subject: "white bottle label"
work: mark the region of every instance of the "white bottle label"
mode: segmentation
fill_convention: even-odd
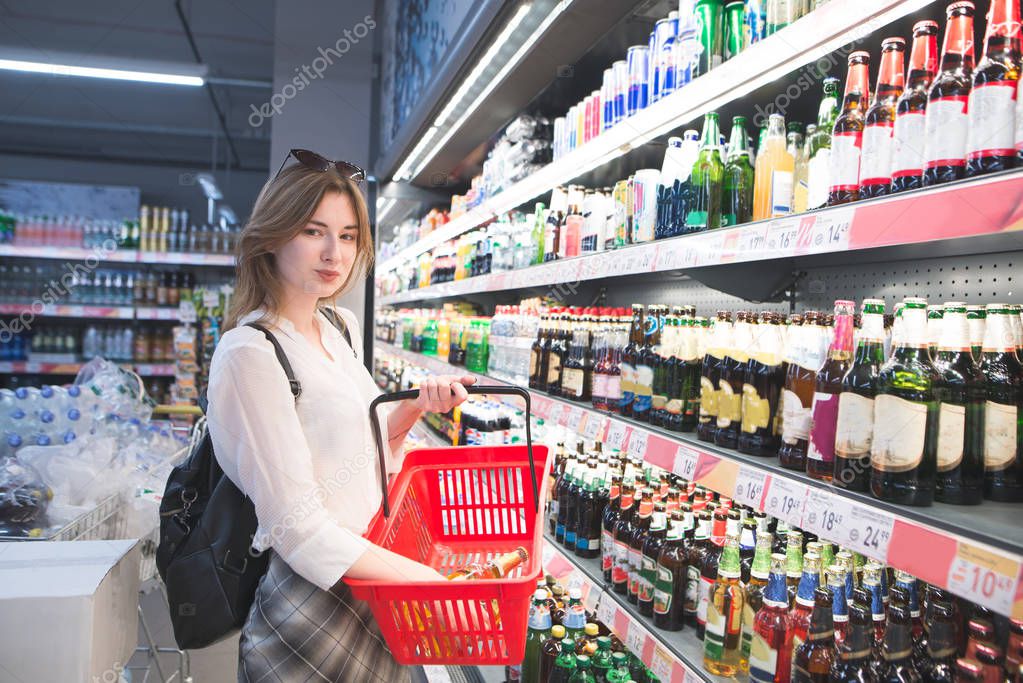
[[[875,397],[874,431],[871,452],[871,463],[874,468],[888,472],[906,472],[916,468],[923,459],[927,422],[927,406],[923,403],[912,402],[895,396],[885,394]]]
[[[908,113],[898,116],[895,122],[893,138],[893,148],[892,177],[917,176],[922,175],[925,151],[926,131],[925,113],[921,111]]]
[[[829,187],[831,149],[820,149],[808,163],[808,188],[807,209],[819,208],[826,205]]]
[[[863,133],[860,167],[860,185],[886,185],[890,183],[892,166],[893,128],[890,124],[878,124],[866,126]]]
[[[969,121],[966,111],[968,98],[962,95],[929,101],[926,112],[926,141],[925,168],[932,168],[940,166],[960,166],[965,165],[966,144]]]
[[[862,142],[862,132],[833,134],[830,173],[829,191],[850,190],[858,189],[859,177],[860,154]]]
[[[778,651],[770,647],[766,640],[758,633],[754,633],[749,656],[749,673],[750,681],[757,683],[774,683],[777,666]]]
[[[782,422],[783,428],[782,440],[789,445],[795,444],[799,440],[807,440],[809,435],[812,413],[811,408],[804,408],[798,395],[790,390],[784,389],[782,393],[783,418]]]
[[[836,457],[855,458],[869,456],[872,441],[874,400],[851,392],[843,392],[839,398],[838,416],[836,430],[835,451]]]
[[[776,171],[772,171],[770,204],[772,217],[788,215],[792,210],[793,184],[793,173],[790,171]]]
[[[968,157],[973,158],[985,156],[1011,156],[1015,154],[1014,141],[1015,130],[1014,125],[1016,102],[1016,83],[1012,81],[1003,81],[974,87],[969,95],[968,114],[969,121],[967,151]]]
[[[985,406],[985,417],[984,462],[986,471],[995,471],[1005,469],[1015,461],[1017,446],[1017,406],[996,403],[988,400]]]
[[[937,470],[944,472],[952,470],[959,465],[963,457],[966,407],[943,403],[940,405],[939,420],[939,431],[937,447]]]

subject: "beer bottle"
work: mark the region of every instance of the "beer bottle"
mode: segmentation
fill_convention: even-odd
[[[784,383],[784,354],[781,324],[779,314],[764,313],[757,328],[758,332],[746,370],[742,391],[741,421],[741,432],[738,439],[738,452],[767,457],[773,456],[778,452],[781,391]]]
[[[662,426],[670,431],[681,432],[683,428],[683,411],[684,405],[683,390],[686,368],[685,356],[688,337],[691,331],[682,313],[682,307],[674,307],[669,322],[671,342],[662,354],[666,358],[663,368],[665,395],[665,402],[663,411]]]
[[[786,544],[785,548],[786,562],[786,580],[789,605],[794,607],[798,587],[802,577],[804,561],[803,552],[803,535],[799,530],[789,528],[786,533]]]
[[[545,383],[541,385],[541,378],[546,378],[546,368],[543,363],[549,358],[545,353],[545,349],[547,338],[548,317],[545,313],[540,316],[540,323],[537,333],[537,337],[533,342],[531,346],[529,373],[529,378],[528,382],[529,388],[541,390],[545,389]]]
[[[553,323],[550,346],[548,354],[548,371],[545,380],[544,390],[555,396],[560,396],[563,372],[563,366],[567,353],[567,345],[564,338],[564,333],[568,327],[568,317],[564,308],[556,308],[553,312],[552,319]]]
[[[622,355],[628,339],[630,321],[627,309],[611,309],[609,337],[608,360],[606,370],[606,381],[607,411],[611,413],[619,413],[622,408],[622,379],[621,370]]]
[[[676,319],[669,312],[668,306],[664,306],[660,312],[661,325],[660,342],[654,350],[657,358],[654,370],[650,415],[650,423],[655,426],[667,428],[668,416],[667,410],[671,381],[671,374],[677,362],[675,355],[675,349],[677,342],[677,332]]]
[[[610,324],[608,316],[608,309],[602,308],[598,310],[592,335],[592,344],[591,353],[593,366],[591,376],[591,404],[594,410],[601,412],[608,412],[607,385],[610,361]]]
[[[750,580],[752,568],[752,562],[755,556],[756,548],[757,521],[752,515],[747,513],[742,518],[739,533],[739,545],[741,572],[741,578],[743,585],[747,585]],[[763,579],[766,583],[766,572]],[[768,569],[765,565],[764,570]]]
[[[577,510],[576,540],[574,551],[577,556],[585,558],[595,558],[600,557],[600,544],[602,528],[602,518],[601,513],[603,508],[599,507],[598,490],[598,475],[595,467],[591,467],[589,472],[584,481],[584,489],[581,493],[576,506]]]
[[[937,66],[937,45],[938,23],[930,20],[916,22],[913,28],[913,41],[906,87],[896,104],[896,114],[893,137],[893,147],[891,191],[895,193],[922,187],[923,166],[926,141],[925,115],[929,91]]]
[[[807,209],[812,210],[826,205],[830,186],[830,173],[832,146],[832,132],[839,113],[838,89],[840,81],[832,76],[824,79],[822,85],[824,94],[818,112],[816,131],[809,137],[807,171],[808,184],[807,197]]]
[[[805,172],[804,144],[803,125],[798,122],[789,122],[787,125],[787,134],[786,136],[788,153],[792,155],[795,162],[794,171],[794,187],[798,184],[801,173]]]
[[[870,445],[873,431],[874,409],[873,403],[876,390],[876,379],[884,362],[884,301],[879,299],[865,299],[862,305],[862,324],[858,335],[856,356],[851,367],[842,380],[842,392],[839,397],[838,415],[835,442],[835,467],[832,482],[837,488],[866,492],[869,487],[870,459]]]
[[[895,586],[892,590],[894,595],[901,594],[899,601],[893,600],[888,610],[888,620],[881,652],[882,658],[879,669],[878,683],[917,683],[921,678],[912,661],[912,643],[909,612],[907,604],[908,598],[903,587]]]
[[[936,389],[939,402],[939,429],[937,449],[936,501],[957,504],[978,504],[983,497],[984,457],[985,378],[971,354],[965,302],[944,303],[940,337],[934,363],[939,379]]]
[[[718,386],[727,351],[731,343],[731,313],[721,310],[717,314],[709,339],[702,365],[699,421],[697,428],[697,436],[700,441],[714,442],[717,430],[718,400],[719,395]]]
[[[621,475],[616,472],[612,474],[608,503],[602,514],[601,556],[604,581],[609,584],[612,582],[612,570],[614,563],[614,528],[624,508],[631,507],[633,492],[631,482],[623,482]],[[627,500],[628,506],[624,505]]]
[[[832,146],[829,178],[830,182],[827,205],[831,206],[859,200],[859,167],[865,116],[869,99],[869,53],[861,50],[848,55],[848,71],[842,109],[832,129]]]
[[[1020,8],[1018,0],[993,0],[988,14],[983,55],[973,74],[968,106],[967,175],[972,176],[1013,168],[1016,164],[1015,135],[1015,95],[1020,78],[1021,56],[1020,31]]]
[[[549,608],[546,602],[547,594],[545,590],[537,590],[534,595],[528,617],[526,642],[520,677],[522,683],[539,683],[543,680],[540,675],[543,642],[548,632],[552,627]]]
[[[660,344],[662,325],[662,306],[652,305],[648,309],[645,319],[642,345],[637,355],[634,378],[635,386],[635,394],[632,412],[632,417],[637,420],[648,422],[652,405],[653,385],[655,371],[658,361],[657,350]]]
[[[926,652],[926,657],[920,660],[919,672],[922,678],[929,683],[951,683],[955,681],[955,665],[958,653],[958,637],[957,616],[951,604],[945,601],[931,599],[928,605],[928,617]]]
[[[706,545],[706,550],[702,555],[700,567],[700,578],[697,611],[697,637],[703,641],[706,625],[708,604],[717,576],[718,566],[725,541],[728,519],[727,512],[722,508],[717,508],[713,514],[713,525],[710,538]]]
[[[676,511],[673,515],[666,537],[656,561],[656,576],[654,584],[653,619],[656,626],[666,631],[678,631],[684,628],[685,595],[688,572],[688,562],[684,524],[674,517],[680,513]],[[687,513],[690,518],[692,513]]]
[[[757,615],[764,606],[767,597],[766,592],[770,581],[771,567],[771,549],[773,540],[771,532],[764,531],[758,534],[756,540],[756,549],[750,569],[749,579],[745,582],[745,591],[743,603],[742,632],[742,642],[740,668],[744,671],[749,671],[752,679],[753,676],[750,660],[755,634],[755,624]]]
[[[903,38],[894,37],[883,40],[880,70],[874,100],[865,115],[860,168],[860,198],[870,198],[889,194],[891,184],[893,133],[896,114],[896,103],[904,91],[905,65],[905,42]]]
[[[785,557],[780,554],[772,554],[770,570],[768,582],[763,594],[763,605],[756,613],[752,627],[753,633],[749,656],[749,680],[756,683],[786,683],[790,680],[791,662],[791,650],[786,649],[788,603],[785,576]]]
[[[958,0],[946,8],[947,22],[943,45],[940,71],[933,81],[929,94],[926,112],[926,137],[923,185],[929,186],[961,179],[965,175],[966,153],[969,122],[966,109],[971,86],[974,63],[973,34],[974,3],[969,0]]]
[[[986,322],[986,311],[984,305],[969,305],[967,308],[967,319],[970,337],[971,352],[975,360],[979,363],[982,357],[983,339],[984,341]]]
[[[830,564],[825,572],[825,578],[826,586],[832,596],[832,610],[836,648],[841,648],[848,634],[849,623],[848,602],[846,595],[846,581],[845,572],[840,564]]]
[[[628,345],[624,348],[620,365],[621,377],[621,415],[632,418],[636,394],[636,373],[639,357],[639,353],[643,345],[644,323],[644,307],[640,304],[632,304],[632,317]]]
[[[721,228],[750,222],[753,218],[754,170],[751,160],[745,127],[747,119],[741,115],[733,118],[727,161],[724,168],[722,186]]]
[[[732,340],[721,367],[721,374],[718,384],[717,429],[715,435],[715,444],[727,448],[736,449],[742,420],[742,405],[743,387],[746,377],[746,369],[753,344],[752,326],[748,320],[753,314],[741,310],[737,315],[733,331]]]
[[[704,644],[704,667],[714,675],[733,676],[740,671],[741,645],[741,628],[744,594],[740,579],[739,535],[731,534],[726,538],[718,566],[716,580],[711,588],[708,600]]]
[[[665,510],[665,502],[662,500],[655,503],[649,530],[642,545],[638,589],[638,605],[640,613],[645,616],[650,617],[654,616],[655,590],[655,584],[657,576],[657,563],[667,535],[667,516]]]
[[[816,135],[817,127],[815,123],[807,124],[800,155],[796,159],[794,180],[793,201],[793,212],[802,213],[807,210],[809,185],[809,166],[810,140]]]
[[[580,496],[585,486],[585,478],[589,476],[582,441],[577,446],[577,453],[575,463],[568,478],[566,488],[559,495],[559,511],[564,510],[564,544],[569,550],[574,552],[576,546],[578,518],[578,509]]]
[[[505,578],[518,566],[528,561],[529,557],[528,551],[524,547],[519,547],[514,550],[497,557],[488,562],[472,565],[456,570],[447,576],[447,580],[468,580]]]
[[[866,602],[853,600],[849,606],[848,632],[842,643],[836,646],[836,656],[831,668],[830,677],[834,683],[873,683],[874,679],[871,669],[873,654],[874,633],[871,614]]]
[[[804,559],[803,570],[799,583],[795,603],[789,613],[787,624],[788,647],[794,651],[807,639],[816,598],[816,591],[820,587],[819,578],[819,556],[814,553],[808,553]],[[829,602],[827,616],[831,617],[831,606]]]
[[[550,209],[547,213],[547,221],[544,233],[544,262],[556,260],[559,256],[559,246],[561,242],[561,229],[567,213],[568,203],[568,196],[564,187],[558,185],[552,192]]]
[[[781,443],[778,453],[780,466],[805,472],[809,436],[812,414],[812,403],[816,382],[816,373],[824,359],[819,356],[818,346],[819,314],[814,311],[807,311],[802,318],[792,317],[788,333],[786,359],[788,364],[781,401],[783,414]]]
[[[849,369],[852,357],[854,301],[840,300],[835,302],[835,321],[834,334],[827,360],[816,374],[814,396],[812,406],[811,428],[807,454],[807,473],[810,477],[824,481],[831,481],[834,471],[836,432],[839,402],[843,379]]]
[[[911,297],[905,299],[902,311],[903,328],[894,351],[879,373],[875,400],[874,429],[871,447],[871,492],[876,498],[899,504],[925,506],[933,502],[938,428],[938,404],[935,394],[935,383],[939,380],[929,357],[926,336],[926,300]]]
[[[700,144],[700,151],[690,176],[690,202],[688,215],[686,220],[688,232],[700,231],[721,227],[721,197],[724,168],[718,145],[719,128],[717,112],[708,112],[705,116]]]
[[[807,640],[796,647],[792,656],[792,683],[828,683],[830,671],[835,659],[835,645],[832,609],[833,596],[826,587],[817,587],[813,597],[813,608],[807,635]]]
[[[701,569],[703,558],[708,550],[711,521],[711,513],[705,509],[697,513],[696,517],[697,521],[694,533],[693,543],[689,546],[687,560],[687,572],[685,600],[685,620],[692,628],[697,628],[699,623],[699,599],[701,579]]]
[[[1023,424],[1019,420],[1020,406],[1023,399],[1023,370],[1015,353],[1015,336],[1012,332],[1008,305],[1003,304],[987,304],[986,309],[986,324],[980,368],[985,377],[986,399],[984,417],[984,498],[1005,502],[1023,502],[1023,463],[1020,452],[1020,445],[1023,438]]]
[[[627,596],[630,603],[637,604],[643,563],[643,545],[650,528],[654,506],[653,499],[653,489],[643,487],[636,516],[631,526],[629,541],[629,566],[628,591]]]
[[[626,482],[623,486],[620,502],[620,510],[614,523],[614,528],[612,537],[614,546],[614,556],[612,564],[612,584],[614,592],[625,596],[628,592],[629,566],[629,540],[631,536],[632,518],[635,513],[636,504],[633,499],[631,482]]]
[[[865,565],[863,572],[862,585],[870,597],[870,606],[874,630],[875,644],[879,646],[883,643],[886,625],[886,617],[881,584],[883,567],[876,563],[871,562]]]

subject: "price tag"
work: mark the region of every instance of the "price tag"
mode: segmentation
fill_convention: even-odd
[[[642,460],[646,452],[649,435],[646,431],[638,429],[633,429],[630,435],[628,445],[628,451],[630,458]]]
[[[798,230],[798,220],[793,219],[772,220],[768,226],[767,235],[767,249],[772,252],[781,253],[790,253],[794,251]]]
[[[778,477],[772,477],[770,486],[764,499],[764,512],[781,519],[794,526],[802,526],[802,515],[804,503],[807,495],[807,486],[790,480]]]
[[[656,244],[651,245],[640,248],[637,254],[633,268],[633,272],[650,272],[653,268],[655,257],[657,253]]]
[[[685,250],[681,241],[672,241],[674,242],[662,244],[658,260],[661,271],[672,270],[682,267],[684,259]]]
[[[740,466],[736,479],[735,491],[733,497],[738,503],[750,506],[757,510],[761,509],[767,474],[762,471],[745,466]]]
[[[553,424],[560,424],[561,415],[564,408],[563,404],[557,402],[553,402],[548,413],[547,421]]]
[[[585,423],[583,431],[585,438],[593,440],[597,439],[601,433],[604,422],[604,419],[595,414],[589,414]]]
[[[848,208],[846,209],[834,209],[816,215],[816,220],[813,226],[811,244],[813,252],[843,251],[849,247],[849,239],[850,227],[854,213],[854,209]]]
[[[615,616],[617,609],[614,599],[610,595],[605,592],[601,597],[596,611],[597,619],[610,629],[614,630]]]
[[[804,528],[828,540],[841,542],[845,540],[846,536],[844,523],[846,515],[844,500],[824,490],[814,488],[809,490],[803,512],[803,524]]]
[[[850,505],[848,514],[843,515],[843,525],[848,533],[846,545],[854,550],[884,563],[887,559],[888,547],[891,539],[894,522],[894,516],[889,513],[856,505]]]
[[[628,631],[626,639],[626,645],[629,650],[634,653],[637,657],[642,658],[644,645],[649,635],[646,630],[641,627],[637,621],[631,621],[628,627]]]
[[[579,431],[580,422],[583,416],[583,411],[578,408],[570,408],[568,414],[567,423],[566,425],[570,431],[575,432]]]
[[[671,683],[674,662],[674,658],[659,645],[656,644],[652,657],[650,668],[657,677],[663,683]]]
[[[759,257],[767,244],[768,225],[752,225],[743,229],[740,239],[738,251],[744,258]]]
[[[948,577],[948,588],[957,594],[1004,614],[1011,613],[1015,594],[1016,578],[1019,574],[1020,564],[994,551],[960,542],[957,553],[950,567]]]
[[[612,420],[609,427],[606,442],[609,446],[617,450],[622,450],[628,430],[628,428],[624,423]]]
[[[695,480],[699,456],[699,452],[685,445],[679,445],[676,452],[673,463],[673,473],[685,480],[691,482]]]

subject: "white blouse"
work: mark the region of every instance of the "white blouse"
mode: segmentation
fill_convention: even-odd
[[[252,546],[258,550],[272,548],[299,574],[322,589],[329,589],[360,557],[369,543],[362,537],[381,503],[379,469],[369,417],[369,404],[380,392],[358,355],[322,313],[318,313],[321,341],[333,360],[316,348],[283,317],[269,327],[283,348],[302,387],[297,404],[270,343],[259,330],[244,325],[261,317],[263,310],[244,315],[237,327],[225,333],[215,349],[211,364],[208,391],[208,423],[217,459],[225,474],[254,502],[259,527]],[[357,349],[361,339],[358,321],[350,310],[338,308]],[[404,457],[399,447],[396,453],[387,452],[388,473],[399,471]],[[379,409],[382,437],[386,448],[388,406]]]

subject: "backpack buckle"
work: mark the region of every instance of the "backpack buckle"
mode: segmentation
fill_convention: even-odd
[[[231,552],[229,548],[225,553],[225,555],[220,565],[226,570],[241,576],[246,570],[248,558],[243,554],[241,559],[241,563],[240,567],[232,566],[229,563]]]
[[[301,385],[300,381],[296,379],[288,379],[291,391],[291,392],[296,400],[298,399],[302,392]]]

